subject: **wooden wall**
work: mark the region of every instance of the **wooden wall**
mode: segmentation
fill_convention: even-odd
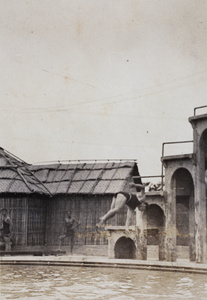
[[[27,244],[27,198],[24,196],[16,196],[10,195],[12,196],[0,196],[0,209],[5,208],[8,210],[8,213],[11,219],[13,224],[12,229],[12,240],[14,241],[14,245],[22,246],[26,246]]]
[[[27,235],[27,245],[30,246],[44,246],[45,244],[46,221],[47,198],[41,197],[40,197],[33,197],[29,199],[28,200],[28,214]]]
[[[23,248],[34,246],[51,246],[58,247],[58,238],[62,232],[64,221],[66,211],[72,211],[72,217],[80,223],[80,225],[76,230],[76,246],[89,245],[107,245],[107,233],[104,231],[100,234],[96,232],[96,225],[99,221],[99,217],[104,215],[110,208],[112,199],[112,195],[100,195],[96,196],[78,195],[58,195],[51,198],[39,195],[18,195],[4,196],[0,195],[0,209],[7,208],[13,224],[12,237],[14,241],[14,245]],[[107,225],[116,225],[121,226],[125,224],[126,216],[126,206],[122,211],[110,220],[108,221]],[[66,239],[62,245],[68,245],[68,240]]]
[[[30,246],[45,246],[46,217],[46,208],[47,198],[43,197],[39,195],[32,195],[28,196],[22,195],[12,195],[10,196],[6,195],[4,196],[0,196],[0,209],[6,208],[12,221],[12,239],[14,243],[14,246],[19,246],[23,248]]]
[[[96,196],[78,195],[61,195],[51,198],[48,202],[47,229],[47,246],[53,246],[58,245],[58,238],[62,232],[64,221],[66,211],[71,211],[73,218],[81,224],[76,230],[76,245],[107,245],[107,236],[106,232],[102,232],[101,234],[97,233],[95,225],[99,222],[99,217],[105,214],[110,208],[112,199],[112,195],[100,195]],[[123,209],[120,213],[109,221],[108,224],[113,225],[124,225],[126,217],[126,209]],[[68,242],[66,238],[63,245],[67,245]]]

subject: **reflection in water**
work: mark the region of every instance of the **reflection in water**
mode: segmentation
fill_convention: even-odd
[[[59,300],[70,299],[104,299],[121,300],[144,299],[207,299],[207,289],[206,276],[204,275],[150,271],[123,269],[99,268],[73,267],[56,267],[34,266],[2,266],[0,268],[0,299],[19,299],[23,300],[30,299],[55,299]]]

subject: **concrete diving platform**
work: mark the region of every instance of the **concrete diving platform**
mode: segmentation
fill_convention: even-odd
[[[147,246],[146,239],[143,239],[143,237],[140,230],[137,226],[131,226],[127,229],[127,231],[125,226],[106,226],[104,229],[108,231],[108,258],[125,259],[143,259],[143,260],[147,259]]]

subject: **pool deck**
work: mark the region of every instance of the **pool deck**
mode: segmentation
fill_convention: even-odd
[[[21,256],[0,256],[0,265],[31,265],[54,266],[58,266],[89,267],[115,268],[123,268],[143,270],[165,271],[176,272],[192,273],[203,274],[207,275],[207,264],[202,264],[191,262],[187,260],[179,260],[176,262],[171,262],[152,260],[142,260],[120,259],[110,259],[106,257],[89,256],[77,255],[67,255],[36,256],[25,255]]]

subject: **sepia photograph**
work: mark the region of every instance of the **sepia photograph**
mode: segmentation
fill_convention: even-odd
[[[0,300],[45,300],[101,300],[207,299],[207,65],[207,0],[0,0],[0,244]]]

